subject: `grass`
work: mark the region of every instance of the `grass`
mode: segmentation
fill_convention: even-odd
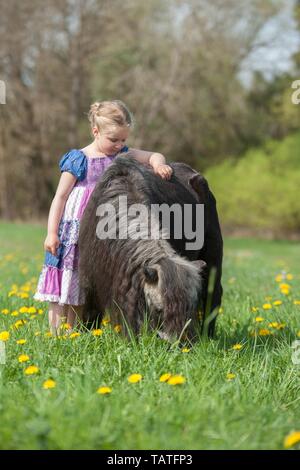
[[[0,227],[0,332],[8,331],[11,337],[5,342],[6,362],[0,366],[0,447],[4,449],[282,449],[285,437],[292,431],[299,431],[299,388],[300,366],[293,363],[291,345],[300,329],[300,306],[293,302],[300,299],[300,249],[295,242],[226,239],[223,282],[224,290],[223,310],[217,320],[217,339],[213,341],[201,341],[186,353],[146,332],[138,341],[127,341],[109,325],[103,326],[102,336],[93,336],[91,332],[83,332],[76,338],[59,339],[47,336],[47,305],[33,301],[32,297],[43,260],[42,244],[46,229],[41,227],[1,222]],[[294,278],[286,282],[291,285],[288,295],[282,293],[274,277],[283,270],[292,274]],[[159,381],[161,374],[167,373],[184,375],[185,384],[173,386]],[[102,384],[111,387],[113,391],[105,396],[95,392]],[[40,371],[30,377],[23,372],[30,365],[37,365]],[[134,373],[142,374],[142,380],[134,384],[128,382],[128,376]],[[43,309],[38,313],[19,313],[21,306]],[[44,390],[43,383],[50,378],[56,382],[56,388]],[[250,332],[268,329],[272,334],[264,336]],[[19,354],[28,354],[28,362],[18,363]],[[21,318],[28,321],[17,328],[12,326]],[[242,344],[240,351],[231,349],[234,344]],[[272,308],[266,311],[262,306],[271,302]],[[282,300],[281,306],[273,306],[274,300]],[[16,344],[17,339],[26,339],[26,344]],[[277,327],[269,328],[269,322],[278,322]],[[254,320],[258,315],[265,319],[259,323]],[[236,375],[230,380],[226,379],[229,372]],[[258,307],[259,311],[253,312],[252,307]]]

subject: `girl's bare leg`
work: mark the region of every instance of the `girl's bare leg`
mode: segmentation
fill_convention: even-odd
[[[49,326],[50,330],[53,335],[57,335],[58,333],[59,328],[61,324],[62,323],[66,321],[66,317],[67,313],[66,310],[66,306],[53,302],[49,302],[49,310],[48,314],[49,322]]]

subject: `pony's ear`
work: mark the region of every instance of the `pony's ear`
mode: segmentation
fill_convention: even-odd
[[[208,199],[209,189],[208,184],[206,180],[203,176],[198,173],[196,173],[190,178],[188,182],[190,185],[198,195],[199,197],[199,202],[201,203],[205,203]]]
[[[150,266],[144,266],[143,270],[145,277],[146,281],[153,284],[158,282],[158,274],[157,269],[149,267]]]
[[[196,260],[192,261],[192,264],[198,268],[199,273],[200,273],[207,268],[207,263],[205,261],[201,260]]]

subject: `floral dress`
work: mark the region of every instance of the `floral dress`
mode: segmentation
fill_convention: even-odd
[[[86,206],[97,182],[106,169],[111,165],[116,155],[110,155],[103,157],[87,157],[81,150],[73,149],[66,153],[61,159],[59,165],[61,172],[67,171],[73,174],[77,179],[75,184],[67,199],[59,226],[58,231],[58,236],[60,240],[60,245],[55,256],[49,252],[45,252],[45,260],[39,278],[37,288],[34,299],[40,301],[45,301],[56,302],[61,305],[80,305],[84,304],[84,296],[79,286],[79,275],[78,271],[79,255],[78,242],[80,222]],[[119,153],[128,151],[128,147],[123,147]]]

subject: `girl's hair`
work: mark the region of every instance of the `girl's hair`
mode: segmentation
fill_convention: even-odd
[[[91,128],[96,127],[100,130],[105,130],[106,128],[117,127],[133,127],[133,118],[130,112],[126,106],[122,101],[118,100],[114,100],[111,101],[94,102],[91,106],[88,114],[88,118],[91,124]]]

